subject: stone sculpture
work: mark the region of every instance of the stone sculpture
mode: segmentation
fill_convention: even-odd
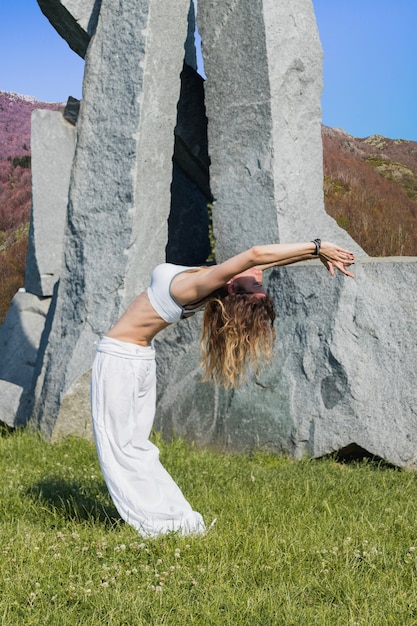
[[[355,280],[331,279],[318,263],[268,271],[267,285],[277,304],[277,348],[273,366],[259,378],[231,393],[199,382],[199,319],[191,319],[165,330],[156,343],[159,364],[157,428],[166,436],[176,433],[205,445],[215,444],[234,449],[261,446],[295,455],[321,456],[354,444],[399,466],[414,467],[417,463],[415,375],[417,307],[415,300],[417,259],[370,259],[323,210],[320,110],[322,53],[311,0],[242,0],[225,3],[218,0],[199,0],[198,25],[202,36],[205,82],[198,77],[194,40],[195,6],[187,0],[166,3],[161,0],[85,0],[37,0],[54,27],[86,61],[83,91],[69,191],[63,267],[48,315],[34,371],[32,392],[21,399],[18,414],[52,437],[71,432],[89,436],[89,370],[97,341],[138,291],[146,287],[152,266],[166,259],[183,263],[204,262],[207,252],[207,216],[202,207],[211,200],[217,260],[221,260],[255,243],[312,239],[317,236],[336,240],[360,255]],[[196,245],[186,245],[188,232],[197,232]]]

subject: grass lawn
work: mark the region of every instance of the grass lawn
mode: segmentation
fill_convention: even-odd
[[[178,483],[195,509],[200,511],[208,524],[216,517],[217,522],[204,537],[184,538],[172,535],[156,540],[142,540],[132,528],[120,522],[106,491],[92,444],[72,437],[52,445],[29,431],[23,430],[0,437],[1,494],[0,499],[0,617],[2,626],[140,626],[144,625],[261,626],[408,626],[417,625],[417,475],[368,461],[347,465],[331,459],[297,461],[264,453],[229,455],[194,449],[178,439],[166,445],[156,437],[162,461]]]

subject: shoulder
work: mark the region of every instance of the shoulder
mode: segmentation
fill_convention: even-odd
[[[154,281],[170,281],[177,275],[184,272],[190,271],[194,271],[199,268],[180,265],[175,264],[171,263],[163,263],[154,267],[151,274],[151,283]]]

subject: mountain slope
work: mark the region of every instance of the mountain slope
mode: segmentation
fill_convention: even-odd
[[[326,211],[335,218],[340,226],[346,229],[370,256],[417,255],[417,142],[402,140],[393,140],[377,135],[362,139],[352,137],[342,130],[322,127],[324,169],[324,187]]]

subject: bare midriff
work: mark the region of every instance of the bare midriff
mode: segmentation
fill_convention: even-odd
[[[147,293],[143,292],[136,298],[117,322],[106,334],[106,336],[117,340],[136,344],[142,346],[149,346],[157,333],[169,326],[155,311],[150,303]]]

